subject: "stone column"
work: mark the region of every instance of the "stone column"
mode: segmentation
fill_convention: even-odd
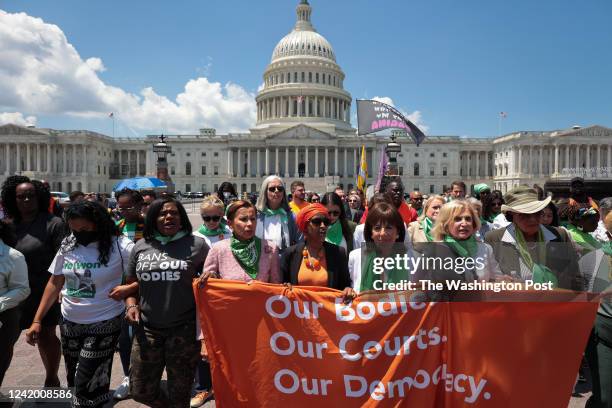
[[[5,148],[5,153],[6,161],[5,159],[6,165],[5,174],[7,177],[10,176],[10,143],[6,143]]]
[[[47,145],[47,174],[51,173],[51,146],[48,142]]]
[[[305,177],[310,177],[310,171],[309,173],[310,168],[309,163],[309,150],[308,146],[306,146],[305,151]]]
[[[557,175],[558,175],[559,171],[559,145],[557,144],[555,144],[554,159],[554,174]]]
[[[351,176],[353,177],[356,175],[357,163],[357,148],[354,148],[353,151],[353,164],[351,172]]]
[[[329,175],[329,168],[328,151],[328,147],[325,147],[324,164],[325,165],[324,170],[324,175],[327,176]]]
[[[601,170],[601,145],[599,144],[597,144],[597,150],[596,148],[597,154],[597,161],[596,159],[597,167],[597,174],[600,174]]]
[[[587,174],[590,174],[591,160],[590,162],[591,145],[589,144],[588,143],[585,147],[585,156],[586,154],[585,160],[586,164],[585,166],[587,170]]]
[[[466,172],[465,176],[466,178],[470,178],[470,169],[471,165],[470,160],[470,151],[467,151],[466,154]]]
[[[521,146],[518,146],[518,170],[517,175],[520,176],[522,172],[522,151]]]
[[[264,172],[264,176],[266,176],[270,174],[269,171],[269,147],[266,147],[265,152],[265,157]]]
[[[72,172],[75,177],[77,175],[76,162],[76,146],[78,145],[72,145]]]
[[[544,146],[539,146],[539,150],[538,175],[539,176],[541,177],[543,174],[543,164],[544,156],[543,152]]]
[[[343,172],[343,177],[347,178],[347,148],[344,148],[344,155]]]
[[[577,145],[576,148],[576,152],[575,165],[576,169],[580,168],[580,145]]]
[[[608,144],[607,147],[607,156],[606,167],[612,167],[612,160],[611,162],[612,157],[611,153],[612,153],[611,149],[612,145]]]
[[[334,176],[338,176],[339,175],[338,168],[338,147],[335,147],[334,150]]]
[[[569,169],[571,167],[570,160],[570,145],[566,145],[564,146],[565,152],[565,159],[564,166]]]
[[[279,167],[279,149],[280,148],[276,147],[275,152],[275,174],[280,176]]]
[[[286,147],[285,150],[285,161],[284,172],[284,176],[285,178],[289,177],[289,147]]]
[[[258,147],[256,150],[256,160],[257,166],[256,173],[256,177],[260,177],[261,176],[260,157],[260,150]]]
[[[247,148],[247,172],[246,177],[252,177],[251,168],[251,149],[249,148]]]
[[[31,171],[31,147],[30,143],[26,143],[28,144],[25,144],[26,152],[26,166],[25,170],[27,171]]]
[[[480,151],[476,151],[475,153],[476,159],[476,178],[479,179],[480,177],[480,168],[479,170],[480,161],[479,157],[480,155]]]
[[[295,166],[294,168],[295,172],[294,177],[299,177],[299,147],[296,146],[295,149]]]
[[[318,147],[315,147],[315,173],[314,171],[315,177],[320,177],[319,168],[319,151]]]
[[[489,170],[489,153],[490,152],[486,151],[484,153],[485,164],[484,175],[487,179],[488,178],[491,176]]]
[[[230,177],[232,177],[231,160],[232,153],[232,149],[230,148],[228,148],[227,154],[228,152],[227,159],[227,175]]]

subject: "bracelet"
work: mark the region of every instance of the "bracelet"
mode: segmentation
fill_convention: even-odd
[[[41,324],[41,322],[39,321],[33,321],[32,324]]]

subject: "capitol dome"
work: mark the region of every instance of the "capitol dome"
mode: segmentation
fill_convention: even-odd
[[[329,42],[321,35],[315,31],[296,31],[294,30],[286,36],[278,43],[273,52],[272,58],[272,62],[284,57],[297,56],[310,56],[327,58],[335,62],[336,61],[333,49]]]
[[[347,129],[350,128],[350,110],[352,99],[350,94],[343,87],[345,76],[341,68],[337,63],[333,48],[327,39],[316,31],[311,22],[312,9],[307,0],[301,0],[296,9],[297,19],[293,30],[279,41],[273,51],[271,61],[263,75],[264,82],[263,88],[256,97],[257,107],[257,126],[261,125],[307,123],[324,123]]]

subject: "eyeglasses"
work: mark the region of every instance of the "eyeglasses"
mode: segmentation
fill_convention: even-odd
[[[282,192],[284,191],[284,187],[282,186],[271,186],[273,187],[268,187],[268,192],[274,193],[277,192]]]
[[[214,222],[218,222],[221,218],[222,217],[217,215],[215,216],[202,216],[203,221],[208,222],[212,221]]]
[[[326,226],[329,226],[331,222],[328,218],[314,218],[310,220],[310,223],[317,227],[321,225],[322,223]]]
[[[329,215],[335,217],[336,217],[340,216],[341,212],[339,211],[335,211],[335,210],[333,211],[328,211]]]
[[[312,198],[311,201],[311,203],[320,203],[320,198]]]
[[[117,210],[120,212],[128,211],[132,211],[136,208],[134,207],[117,207]]]

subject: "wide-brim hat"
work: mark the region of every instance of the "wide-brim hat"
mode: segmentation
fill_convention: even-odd
[[[536,190],[527,186],[519,186],[507,192],[504,196],[505,204],[502,205],[501,210],[504,213],[509,212],[513,212],[525,214],[531,214],[536,213],[544,209],[552,201],[550,196],[542,200],[538,200],[538,194]]]

